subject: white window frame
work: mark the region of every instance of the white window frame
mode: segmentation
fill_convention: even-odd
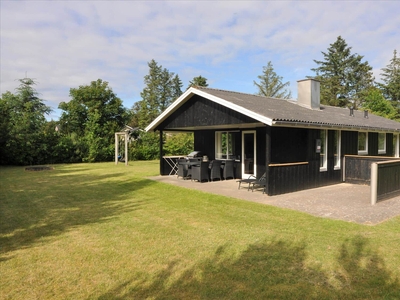
[[[323,163],[321,167],[321,160],[320,163],[320,171],[327,171],[327,166],[328,142],[328,130],[324,129],[321,129],[320,132],[325,132],[325,136],[323,140],[321,137],[321,149],[320,156],[323,155]]]
[[[398,158],[399,156],[399,134],[394,134],[393,137],[395,139],[394,148],[394,157]]]
[[[364,133],[366,134],[365,145],[365,150],[359,150],[358,148],[358,155],[368,155],[368,132],[364,131],[359,131],[358,134],[357,147],[359,147],[359,137],[360,133]]]
[[[227,147],[227,153],[223,153],[222,150],[222,134],[225,133],[227,134],[227,138],[228,138],[227,144],[229,144],[229,133],[237,133],[240,131],[234,130],[223,130],[219,131],[216,131],[215,134],[215,158],[218,159],[224,159],[222,156],[222,155],[226,155],[226,157],[225,159],[228,159],[230,154],[229,151],[229,147]]]
[[[337,136],[337,153],[333,153],[337,155],[337,160],[335,165],[334,166],[334,170],[340,170],[341,166],[341,132],[340,130],[336,130]]]
[[[378,154],[386,154],[386,133],[380,132],[378,134]],[[383,149],[379,149],[379,139],[382,134],[384,135],[384,140]]]

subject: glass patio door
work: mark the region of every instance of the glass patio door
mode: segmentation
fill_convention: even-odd
[[[247,178],[251,175],[257,176],[256,175],[256,132],[254,131],[243,131],[242,134],[242,178]]]

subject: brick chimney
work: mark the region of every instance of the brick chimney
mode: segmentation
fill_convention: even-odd
[[[305,107],[312,109],[319,110],[320,108],[320,82],[314,79],[306,79],[297,81],[298,83],[298,104]]]

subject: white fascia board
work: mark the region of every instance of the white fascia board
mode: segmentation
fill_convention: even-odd
[[[175,101],[161,114],[150,124],[145,128],[146,131],[150,131],[157,127],[163,120],[171,114],[189,99],[192,94],[195,94],[226,107],[245,115],[254,119],[258,121],[271,126],[272,124],[272,119],[262,116],[254,112],[244,108],[241,106],[232,103],[223,99],[210,94],[201,90],[191,87]]]

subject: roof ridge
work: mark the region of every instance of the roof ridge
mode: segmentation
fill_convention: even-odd
[[[200,90],[212,90],[217,91],[226,92],[234,94],[238,94],[252,96],[268,99],[284,100],[289,101],[298,101],[295,99],[289,99],[272,97],[268,97],[260,95],[247,93],[243,92],[232,91],[228,90],[213,88],[206,87],[202,87],[198,86],[199,87],[194,87]]]

